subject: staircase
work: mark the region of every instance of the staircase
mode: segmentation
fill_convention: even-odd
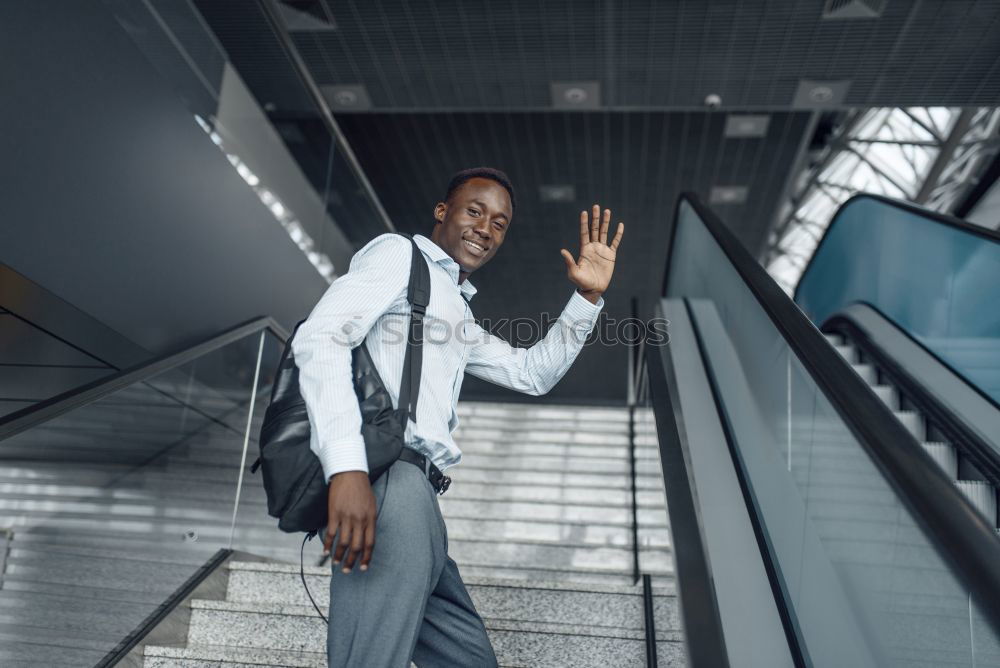
[[[643,587],[634,584],[632,540],[632,486],[629,451],[629,414],[627,409],[464,403],[458,408],[462,424],[455,436],[464,453],[462,463],[449,471],[454,483],[439,501],[449,529],[449,553],[458,563],[502,666],[642,666],[646,659]],[[298,563],[234,561],[227,564],[228,584],[218,600],[193,599],[187,643],[144,647],[146,668],[213,666],[325,666],[326,627],[307,600],[299,578]],[[640,572],[651,574],[658,663],[662,666],[684,665],[685,657],[673,580],[665,500],[652,415],[643,409],[635,411],[637,526]],[[308,586],[321,608],[329,604],[330,565],[306,567]],[[320,546],[309,544],[306,563],[316,563]],[[248,504],[262,501],[251,487]]]

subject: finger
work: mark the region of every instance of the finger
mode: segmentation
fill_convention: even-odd
[[[589,221],[587,211],[583,210],[580,215],[580,240],[581,248],[589,242]]]
[[[350,548],[345,559],[344,566],[347,571],[351,570],[354,566],[356,561],[363,551],[364,543],[364,535],[365,531],[363,526],[356,525],[352,531],[353,539]]]
[[[600,226],[599,235],[599,241],[603,244],[607,243],[608,232],[609,224],[610,226],[611,213],[610,209],[605,209],[603,219]]]
[[[365,571],[368,570],[375,542],[375,521],[370,521],[366,526],[364,533],[364,551],[361,558],[360,567],[361,571]]]
[[[337,546],[334,555],[333,564],[340,564],[350,543],[351,535],[350,525],[346,520],[341,523],[339,530],[339,536]]]
[[[331,526],[335,526],[332,520],[328,522],[328,525],[324,531],[323,546],[323,554],[328,555],[332,547],[333,538],[333,534],[330,529]]]
[[[589,231],[589,241],[593,242],[598,240],[599,236],[600,208],[599,204],[594,204],[592,210],[592,214]]]
[[[571,253],[565,249],[561,249],[560,252],[567,266],[567,270],[572,270],[576,264]]]
[[[615,236],[612,241],[610,245],[611,249],[616,251],[620,243],[623,236],[624,230],[624,224],[621,222],[619,222],[616,232]]]

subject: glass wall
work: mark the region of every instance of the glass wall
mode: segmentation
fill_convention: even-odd
[[[943,223],[913,210],[871,197],[858,197],[847,203],[839,212],[797,288],[796,301],[817,326],[844,307],[859,301],[872,305],[996,403],[1000,401],[1000,239]]]
[[[260,330],[175,368],[169,369],[0,441],[0,487],[4,526],[10,537],[3,571],[0,575],[0,639],[4,660],[51,657],[50,665],[95,665],[187,580],[215,551],[241,543],[261,554],[297,559],[297,537],[282,534],[267,515],[263,497],[239,492],[258,453],[257,435],[271,391],[282,344],[273,334]],[[240,541],[235,540],[237,502],[242,510]]]
[[[903,504],[785,340],[692,207],[686,200],[680,207],[665,296],[686,300],[729,433],[735,462],[744,474],[765,547],[775,568],[774,583],[790,613],[790,630],[810,664],[818,666],[960,666],[993,665],[1000,660],[998,638],[976,611],[975,592],[969,592],[955,578],[907,507]]]

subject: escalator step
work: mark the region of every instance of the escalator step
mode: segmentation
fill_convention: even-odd
[[[845,345],[835,345],[834,348],[845,360],[852,364],[856,363],[858,361],[857,350],[853,345],[847,344]]]
[[[989,483],[981,481],[967,481],[964,480],[955,482],[970,502],[985,516],[992,526],[997,526],[997,498],[996,491]]]
[[[951,444],[935,442],[923,442],[922,445],[924,449],[946,473],[952,481],[957,480],[958,463],[956,449]]]
[[[894,411],[898,410],[899,404],[899,400],[898,393],[895,387],[888,385],[871,385],[872,389],[875,393],[888,407]]]
[[[850,364],[857,374],[863,378],[869,385],[873,385],[877,384],[877,373],[875,367],[869,364]]]
[[[894,411],[894,414],[897,418],[910,432],[918,441],[923,441],[926,437],[926,430],[924,421],[922,415],[916,412],[910,411]]]

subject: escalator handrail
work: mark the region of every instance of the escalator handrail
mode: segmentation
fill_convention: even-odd
[[[925,219],[954,229],[962,233],[977,236],[990,242],[1000,244],[1000,231],[969,223],[958,218],[924,208],[909,202],[898,200],[872,193],[858,193],[848,199],[840,205],[826,228],[801,275],[793,293],[793,299],[798,303],[799,291],[810,271],[815,260],[821,252],[827,239],[843,216],[846,209],[856,201],[867,199],[879,202],[917,215]]]
[[[689,203],[808,374],[923,528],[940,555],[968,590],[975,593],[980,609],[1000,634],[1000,543],[993,529],[923,449],[911,434],[826,340],[817,328],[749,253],[720,219],[693,193],[682,193],[677,202],[663,286],[668,285],[681,204]]]
[[[111,376],[101,378],[0,418],[0,442],[44,422],[107,396],[119,390],[163,372],[183,365],[245,337],[261,331],[268,331],[284,343],[289,337],[288,332],[270,316],[260,316],[211,336],[198,343],[172,353],[168,353],[119,371]]]

